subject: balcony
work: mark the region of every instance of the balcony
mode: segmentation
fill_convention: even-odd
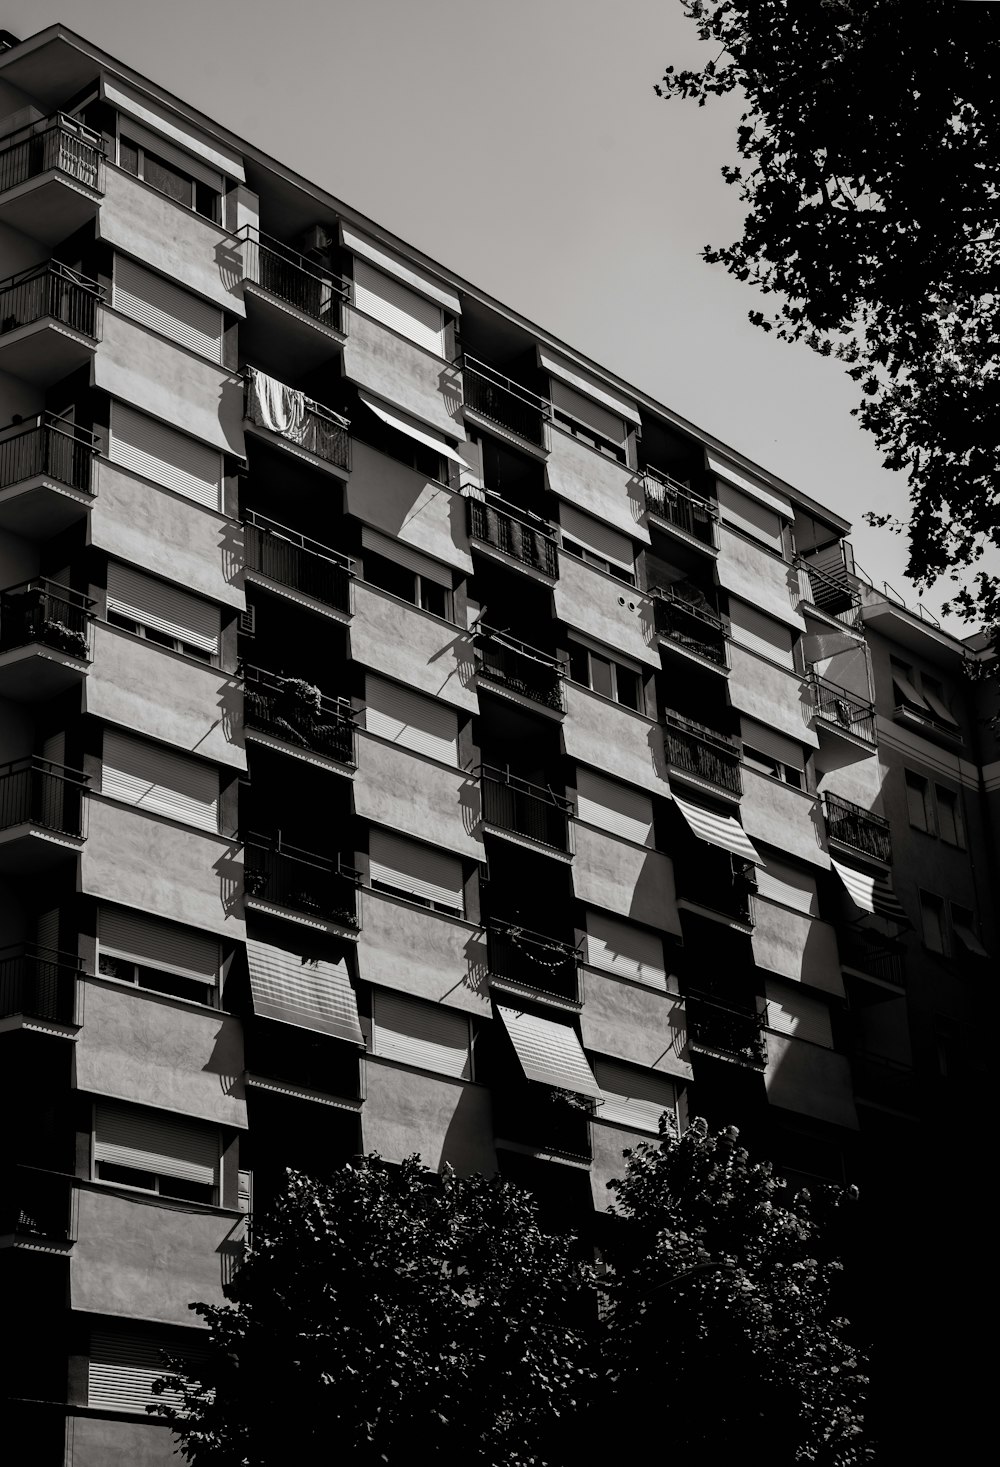
[[[767,1064],[766,1038],[764,1034],[764,1015],[752,1010],[733,1007],[695,993],[689,993],[686,1006],[689,1048],[693,1051],[762,1070]]]
[[[664,741],[669,773],[689,777],[696,783],[712,786],[738,798],[742,792],[740,764],[740,745],[737,740],[687,718],[672,710],[665,710],[663,717]]]
[[[68,1252],[76,1239],[75,1178],[70,1175],[20,1165],[14,1167],[11,1187],[0,1206],[0,1246],[23,1247],[38,1251]]]
[[[511,505],[491,494],[488,500],[468,494],[468,531],[470,538],[480,546],[489,547],[514,564],[552,582],[559,578],[557,545],[549,522]]]
[[[757,889],[753,866],[719,848],[699,840],[686,843],[683,852],[674,851],[674,871],[678,906],[708,919],[749,934],[755,925],[753,898]]]
[[[79,1010],[81,994],[79,979],[84,971],[79,957],[28,944],[0,949],[0,1028],[6,1027],[5,1021],[18,1020],[30,1027],[49,1024],[75,1029],[81,1021]]]
[[[654,587],[650,593],[653,598],[654,622],[658,636],[666,643],[682,653],[723,672],[728,672],[728,621],[714,612],[696,589],[683,587],[666,588]]]
[[[803,599],[826,616],[853,630],[862,630],[862,605],[860,591],[851,577],[843,560],[843,553],[839,545],[833,548],[834,553],[823,553],[822,558],[796,557],[795,565],[806,579]]]
[[[483,765],[480,769],[484,826],[563,853],[570,853],[570,818],[574,809],[568,800],[556,794],[548,787],[538,786],[512,775],[510,771]]]
[[[467,355],[463,358],[463,387],[464,409],[491,425],[496,426],[539,448],[547,447],[545,425],[551,414],[551,406],[549,402],[481,361]]]
[[[515,1150],[531,1154],[551,1155],[578,1163],[587,1163],[591,1160],[590,1119],[594,1112],[594,1103],[588,1097],[578,1096],[537,1083],[499,1086],[493,1089],[494,1134],[498,1146],[508,1145]]]
[[[50,246],[70,236],[95,216],[103,191],[104,150],[102,137],[75,119],[61,113],[26,126],[0,141],[0,222]]]
[[[557,713],[564,712],[563,681],[564,671],[562,664],[547,654],[499,630],[482,626],[476,635],[475,646],[478,676],[496,684],[510,692]]]
[[[298,593],[291,598],[306,604],[312,601],[320,611],[331,610],[349,616],[352,610],[351,589],[354,576],[353,562],[325,545],[250,510],[244,523],[245,545],[245,563],[249,581],[281,594],[290,592]]]
[[[246,375],[244,414],[246,422],[269,440],[304,457],[310,457],[345,473],[350,472],[351,460],[350,423],[348,419],[308,397],[300,391],[282,383],[253,367],[248,367]]]
[[[359,873],[354,869],[314,854],[284,844],[280,836],[270,839],[253,835],[246,840],[244,851],[244,885],[247,907],[343,935],[354,935],[360,930]]]
[[[104,297],[102,286],[57,261],[49,261],[0,281],[0,367],[9,374],[41,386],[56,383],[89,360],[99,336],[101,303]]]
[[[905,989],[905,965],[904,950],[901,945],[889,943],[877,934],[858,927],[845,927],[838,930],[837,941],[842,965],[876,980],[879,984],[898,990]]]
[[[86,777],[41,758],[31,756],[0,766],[0,869],[25,874],[36,871],[67,854],[67,850],[77,851],[86,837],[87,809],[85,795],[89,782]]]
[[[672,532],[679,532],[684,539],[711,553],[719,550],[718,505],[692,491],[689,486],[647,466],[643,475],[644,496],[648,512]]]
[[[15,423],[0,432],[0,527],[21,535],[49,538],[88,513],[94,490],[94,461],[97,449],[94,433],[47,413],[30,420]]]
[[[320,367],[341,346],[348,329],[349,282],[331,273],[277,239],[261,233],[255,226],[246,225],[233,238],[243,260],[244,297],[247,310],[246,326],[241,328],[241,342],[248,356],[265,360],[276,369],[292,375]]]
[[[317,688],[299,679],[282,677],[253,665],[243,668],[244,686],[244,722],[248,735],[262,734],[292,754],[314,755],[349,768],[356,767],[354,715],[349,699],[330,699]]]
[[[824,810],[828,838],[861,854],[887,865],[892,863],[892,854],[890,825],[887,819],[832,793],[826,793],[823,797]]]
[[[92,600],[56,582],[38,578],[0,592],[0,695],[20,701],[47,699],[80,681],[92,659]]]
[[[819,729],[832,732],[842,737],[846,735],[852,741],[861,740],[873,750],[877,742],[874,704],[825,679],[814,672],[809,675],[810,693]]]
[[[576,946],[525,928],[516,923],[491,917],[486,922],[487,963],[491,987],[520,997],[553,1001],[558,1007],[579,1009],[582,1003],[579,968],[580,954]]]

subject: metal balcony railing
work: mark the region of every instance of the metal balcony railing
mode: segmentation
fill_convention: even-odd
[[[301,679],[282,677],[259,667],[244,665],[244,720],[247,728],[260,730],[284,741],[352,767],[356,764],[354,713],[349,699],[328,697]]]
[[[0,282],[0,337],[21,327],[50,318],[96,341],[98,336],[98,310],[104,298],[103,288],[97,283],[58,261],[50,261],[20,272]]]
[[[493,1093],[494,1134],[496,1138],[543,1152],[551,1152],[581,1160],[589,1160],[591,1156],[590,1118],[594,1111],[594,1103],[585,1097],[577,1097],[538,1083],[497,1087]]]
[[[830,726],[841,728],[873,745],[877,742],[874,704],[825,679],[815,673],[810,673],[811,697],[817,717]]]
[[[554,579],[559,576],[557,545],[548,522],[510,505],[492,494],[488,500],[469,495],[468,499],[468,532],[471,538],[492,546],[512,558]]]
[[[767,1064],[767,1051],[763,1015],[754,1011],[741,1009],[724,1004],[696,993],[688,993],[686,1008],[689,1047],[723,1057],[754,1068],[761,1068]]]
[[[296,590],[336,609],[351,613],[351,584],[354,577],[353,561],[317,541],[250,511],[244,524],[245,540],[245,563],[248,570],[256,571],[279,584]]]
[[[669,708],[663,713],[664,740],[668,765],[715,784],[733,794],[741,795],[740,747],[737,741],[726,735],[694,722]]]
[[[547,654],[499,630],[483,626],[477,632],[475,646],[478,671],[480,675],[554,711],[564,712],[563,682],[564,672],[563,665]]]
[[[675,589],[655,587],[650,590],[653,598],[654,622],[658,634],[681,647],[691,651],[721,667],[728,667],[728,621],[711,610],[688,599]]]
[[[11,829],[24,824],[35,825],[52,832],[79,838],[86,838],[86,808],[85,795],[89,782],[87,777],[46,760],[33,756],[0,766],[0,830]]]
[[[355,869],[284,844],[279,836],[272,838],[251,836],[246,839],[244,850],[244,885],[246,896],[353,930],[360,930],[359,874]]]
[[[483,816],[485,824],[520,835],[564,852],[569,851],[569,823],[572,807],[570,802],[547,787],[539,786],[512,775],[509,771],[486,765],[480,767]]]
[[[579,971],[580,953],[573,945],[525,928],[514,922],[490,917],[486,924],[488,970],[491,978],[504,980],[519,988],[530,989],[577,1004],[581,1002]]]
[[[838,930],[838,945],[842,963],[896,987],[903,988],[905,984],[905,966],[904,951],[902,947],[888,943],[877,935],[857,927],[846,927]]]
[[[463,393],[465,406],[532,443],[545,446],[544,424],[551,415],[551,405],[548,401],[481,361],[467,355],[463,358]]]
[[[0,142],[0,193],[52,170],[64,173],[95,191],[103,192],[104,147],[101,136],[73,118],[60,113],[50,118],[41,120],[17,131]]]
[[[93,493],[93,462],[97,449],[94,433],[49,414],[43,414],[27,422],[13,424],[0,432],[0,490],[36,477],[48,477],[59,483],[86,493]]]
[[[753,867],[718,849],[695,840],[685,848],[683,859],[674,859],[677,898],[751,927],[755,920],[753,900],[757,890]]]
[[[28,1239],[38,1243],[68,1244],[75,1241],[74,1176],[21,1165],[13,1167],[10,1190],[5,1189],[5,1199],[0,1208],[0,1234]]]
[[[60,584],[43,577],[0,591],[0,652],[31,644],[41,645],[88,662],[92,660],[91,633],[93,600]]]
[[[0,950],[0,1018],[18,1015],[26,1018],[68,1025],[76,1023],[78,981],[83,972],[82,962],[77,956],[29,944],[21,944]]]
[[[862,607],[860,591],[852,580],[842,559],[838,570],[830,557],[826,557],[823,566],[808,557],[796,557],[796,566],[805,575],[806,583],[804,589],[808,602],[848,627],[857,628],[862,625]],[[834,569],[825,569],[825,565],[832,565]]]
[[[647,465],[643,475],[644,494],[647,507],[650,512],[711,548],[718,548],[718,508],[716,504],[691,490],[688,485],[675,480]]]
[[[262,233],[253,225],[245,225],[235,236],[242,248],[245,280],[322,324],[343,333],[346,329],[346,313],[343,308],[350,295],[349,281],[324,270],[287,245]]]
[[[886,864],[890,864],[892,860],[890,821],[881,816],[832,793],[825,793],[823,799],[828,837]]]
[[[308,397],[300,391],[278,382],[251,366],[246,373],[244,414],[246,419],[345,471],[351,468],[350,420]]]

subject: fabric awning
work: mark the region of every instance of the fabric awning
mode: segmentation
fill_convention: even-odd
[[[953,921],[953,931],[967,950],[973,954],[985,958],[989,958],[989,953],[972,930],[968,926]]]
[[[592,1072],[576,1032],[567,1025],[498,1005],[497,1011],[510,1037],[527,1080],[601,1099],[603,1095]]]
[[[918,708],[929,709],[929,705],[911,681],[894,666],[892,672],[892,679],[896,693],[902,701],[907,702]]]
[[[359,1023],[356,1000],[344,962],[308,961],[296,954],[257,941],[247,940],[247,950],[253,1006],[257,1015],[329,1035],[359,1045],[364,1043]]]
[[[460,465],[465,465],[461,455],[438,435],[427,429],[421,428],[411,419],[364,392],[359,390],[358,396],[364,405],[389,426]]]
[[[845,865],[831,858],[832,865],[842,881],[855,905],[862,910],[885,917],[894,922],[908,926],[912,925],[905,911],[899,902],[888,879],[878,875]]]
[[[706,842],[727,850],[745,860],[758,865],[764,865],[764,861],[747,836],[742,826],[732,816],[721,814],[682,799],[674,793],[673,797],[678,808],[695,835]]]

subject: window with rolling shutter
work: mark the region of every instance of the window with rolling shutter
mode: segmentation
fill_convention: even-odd
[[[597,1111],[597,1119],[606,1122],[612,1122],[651,1134],[658,1134],[660,1115],[665,1111],[676,1120],[677,1092],[673,1082],[660,1075],[610,1060],[595,1058],[594,1073],[603,1096],[603,1103]]]
[[[765,979],[768,1025],[772,1030],[829,1048],[833,1047],[832,1023],[829,1007],[822,1000],[803,991],[800,987],[788,988],[771,979]]]
[[[633,542],[629,538],[592,517],[577,510],[573,506],[564,503],[560,506],[559,519],[564,541],[569,537],[571,553],[579,554],[580,550],[572,551],[572,546],[578,546],[585,553],[584,557],[615,573],[634,579],[635,553]]]
[[[124,315],[216,363],[222,362],[223,316],[221,310],[124,256],[115,255],[112,302],[115,309]]]
[[[168,645],[173,649],[201,657],[218,657],[221,625],[220,608],[171,584],[112,561],[108,567],[107,594],[108,619],[152,640]]]
[[[368,526],[362,526],[362,546],[410,570],[424,578],[451,590],[453,583],[452,569],[425,555],[403,542],[382,534]]]
[[[458,765],[458,720],[455,711],[432,699],[415,693],[401,686],[368,673],[366,677],[366,727],[369,732],[453,766]]]
[[[175,1357],[182,1354],[193,1363],[207,1358],[207,1351],[197,1346],[179,1348],[175,1337],[161,1337],[154,1331],[122,1326],[117,1328],[96,1328],[91,1332],[88,1368],[88,1406],[95,1409],[135,1412],[146,1418],[146,1407],[157,1403],[178,1406],[182,1403],[180,1392],[166,1390],[158,1396],[153,1393],[153,1383],[167,1372],[165,1352]]]
[[[372,887],[397,893],[436,909],[441,909],[459,916],[464,915],[464,886],[462,862],[456,857],[426,845],[372,828],[369,839],[370,879]]]
[[[214,1203],[218,1183],[220,1148],[218,1128],[163,1112],[102,1099],[95,1104],[94,1115],[93,1159],[96,1179],[169,1196]]]
[[[219,825],[219,773],[215,768],[111,729],[106,729],[104,735],[102,793],[140,808],[162,814],[209,831],[217,832]]]
[[[585,917],[586,931],[587,962],[592,966],[632,981],[660,989],[666,989],[667,979],[662,939],[658,935],[593,910],[588,910]]]
[[[584,767],[579,767],[576,774],[577,818],[600,829],[616,834],[642,845],[653,845],[653,810],[651,798],[643,793],[607,779]]]
[[[721,518],[724,523],[781,554],[783,547],[782,518],[777,514],[722,480],[717,480],[717,492]]]
[[[360,311],[382,322],[418,345],[438,356],[443,356],[443,313],[441,307],[355,256],[354,261],[354,303]]]
[[[819,908],[816,878],[811,873],[800,871],[794,867],[769,857],[764,865],[757,868],[757,893],[761,897],[811,915],[818,915]]]
[[[206,507],[217,511],[220,506],[222,476],[222,455],[216,450],[120,402],[113,402],[111,412],[108,456],[111,461]]]
[[[221,963],[221,947],[217,940],[195,930],[124,908],[100,907],[98,913],[98,974],[157,991],[204,1001],[216,997]]]
[[[741,645],[789,668],[794,668],[793,637],[788,627],[734,597],[729,598],[730,631],[732,639]]]
[[[435,1073],[466,1079],[473,1079],[471,1022],[468,1016],[451,1009],[392,993],[380,991],[373,994],[372,1046],[374,1054]]]
[[[624,446],[626,438],[626,426],[623,420],[605,407],[553,376],[550,380],[550,399],[558,414],[565,414],[576,420],[576,425],[581,425],[592,430],[594,434],[619,448]]]

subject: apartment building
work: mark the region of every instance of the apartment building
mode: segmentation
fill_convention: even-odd
[[[366,1151],[506,1175],[533,1188],[548,1216],[599,1244],[623,1148],[656,1133],[660,1112],[737,1122],[793,1179],[870,1177],[889,1219],[905,1185],[914,1195],[925,1129],[977,1096],[988,956],[998,951],[988,816],[999,764],[963,664],[982,655],[912,614],[854,570],[843,520],[59,25],[0,53],[0,1041],[5,1110],[0,1261],[10,1320],[3,1383],[38,1466],[166,1463],[172,1440],[143,1413],[164,1347],[198,1354],[189,1301],[218,1301],[246,1246],[248,1212],[265,1208],[287,1165],[320,1172]]]

